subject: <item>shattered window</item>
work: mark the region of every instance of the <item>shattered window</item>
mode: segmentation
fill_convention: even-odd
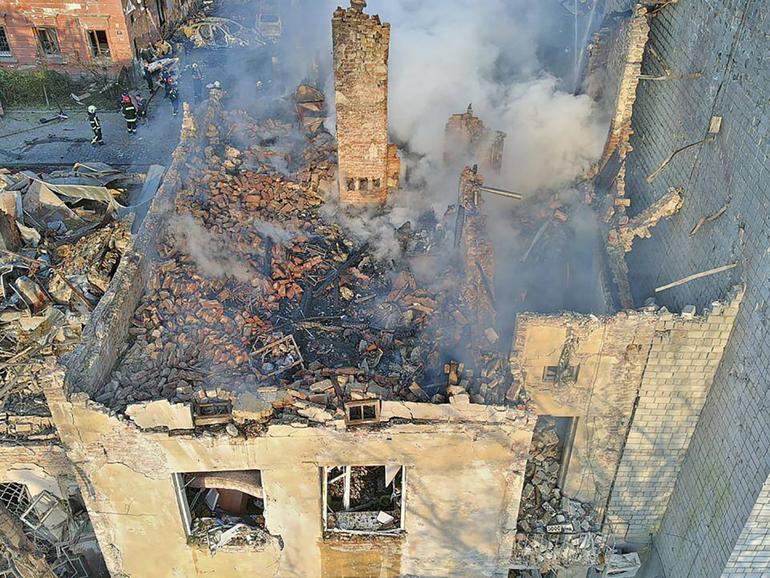
[[[52,28],[37,28],[36,31],[37,37],[42,53],[46,56],[55,56],[60,55],[60,49],[56,30]]]
[[[4,27],[0,26],[0,56],[11,56],[11,51],[10,44]]]
[[[91,56],[95,58],[111,58],[111,55],[106,31],[102,30],[89,30],[88,33],[89,44]]]
[[[64,501],[45,489],[33,497],[25,484],[14,482],[0,483],[0,502],[21,526],[25,534],[38,552],[42,554],[57,576],[64,578],[86,578],[90,576],[84,556],[77,552],[82,542],[91,540],[92,528],[86,510],[74,495]],[[0,578],[17,574],[3,574],[2,557],[0,555]]]
[[[396,534],[403,530],[403,490],[404,470],[403,466],[337,466],[324,469],[324,516],[325,530],[338,532],[357,533]]]
[[[16,482],[0,483],[0,504],[13,514],[19,517],[28,509],[31,503],[30,495],[26,485]]]
[[[242,548],[257,547],[266,543],[271,537],[265,528],[265,504],[260,471],[248,471],[206,472],[175,474],[174,480],[188,537],[188,543],[204,547],[214,554],[221,548]]]

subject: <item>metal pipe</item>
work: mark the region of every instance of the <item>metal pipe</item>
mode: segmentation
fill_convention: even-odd
[[[522,200],[524,197],[524,195],[520,193],[514,192],[486,186],[481,186],[480,190],[488,193],[506,197],[511,198],[518,200]]]

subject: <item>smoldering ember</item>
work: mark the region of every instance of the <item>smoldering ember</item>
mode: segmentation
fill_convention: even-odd
[[[509,0],[414,2],[403,0],[216,0],[0,1],[0,578],[356,577],[693,578],[770,577],[770,413],[768,409],[768,118],[766,48],[770,10],[762,1],[740,0],[715,5],[687,0]]]

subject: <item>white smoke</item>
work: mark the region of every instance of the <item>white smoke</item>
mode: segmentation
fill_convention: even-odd
[[[230,276],[235,278],[242,282],[249,282],[257,276],[256,272],[244,261],[232,252],[226,240],[211,232],[189,215],[175,215],[169,224],[171,233],[179,250],[193,258],[199,271],[205,276],[219,278]]]
[[[588,168],[601,152],[608,122],[590,97],[573,95],[561,89],[559,81],[546,71],[537,51],[555,32],[553,22],[561,18],[559,4],[524,0],[445,0],[441,2],[425,2],[413,0],[371,0],[367,12],[379,14],[384,21],[391,22],[390,95],[390,129],[396,140],[408,143],[411,151],[425,156],[433,164],[439,164],[443,153],[445,124],[451,114],[464,112],[469,103],[488,128],[507,132],[503,172],[496,184],[524,192],[567,185]]]

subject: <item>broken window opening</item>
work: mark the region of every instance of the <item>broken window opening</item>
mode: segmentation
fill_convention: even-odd
[[[60,56],[61,54],[56,30],[53,28],[36,28],[36,34],[41,51],[44,56]]]
[[[543,373],[543,381],[550,382],[576,382],[578,377],[580,366],[576,365],[577,366],[567,366],[563,367],[559,366],[545,366]]]
[[[28,509],[31,503],[31,497],[26,485],[16,482],[10,482],[6,483],[0,483],[0,503],[12,514],[19,518]]]
[[[91,30],[87,31],[91,56],[94,58],[98,58],[111,59],[111,54],[106,31],[102,30]]]
[[[8,57],[12,56],[11,48],[10,45],[5,27],[0,26],[0,56],[4,56]]]
[[[374,178],[373,181],[373,187],[376,191],[377,190],[381,188],[381,179],[378,178]]]
[[[193,406],[193,419],[195,427],[200,427],[214,425],[226,424],[230,422],[232,418],[232,402],[224,400],[205,399],[207,400],[195,402]]]
[[[25,484],[16,482],[0,483],[0,502],[23,526],[24,532],[37,549],[49,563],[57,575],[69,578],[85,578],[89,576],[84,556],[76,553],[77,546],[83,541],[89,541],[93,531],[87,511],[76,499],[62,500],[47,490],[43,490],[33,497]],[[0,570],[0,577],[4,576]]]
[[[369,179],[367,178],[363,178],[359,180],[359,190],[364,191],[368,191],[369,189]]]
[[[403,466],[335,466],[323,468],[324,530],[333,532],[365,534],[381,534],[392,535],[401,533],[404,529],[404,490],[405,470]]]
[[[355,189],[355,179],[349,178],[347,179],[346,180],[346,187],[348,191],[354,191]]]
[[[380,415],[381,403],[379,399],[367,399],[363,400],[350,401],[345,403],[345,411],[346,423],[349,425],[357,425],[374,423],[378,423],[380,419]]]
[[[558,380],[559,368],[558,366],[545,366],[543,374],[543,380],[549,382],[554,382]]]
[[[265,519],[265,500],[260,470],[246,471],[204,472],[174,474],[173,481],[189,544],[208,548],[212,555],[222,548],[237,549],[256,548],[266,543],[271,537],[266,528]]]

